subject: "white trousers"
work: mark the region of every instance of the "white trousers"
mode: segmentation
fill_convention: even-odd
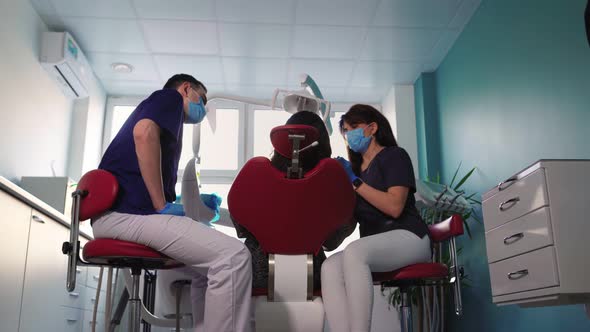
[[[108,238],[139,243],[152,248],[186,265],[182,270],[192,276],[191,295],[193,319],[199,331],[214,332],[254,332],[254,319],[251,301],[251,286],[252,282],[251,259],[249,251],[240,241],[215,230],[190,218],[168,215],[136,215],[111,212],[94,221],[93,230],[95,238]]]
[[[411,232],[404,230],[394,230],[358,239],[350,243],[344,250],[331,256],[323,263],[321,272],[322,284],[322,295],[328,323],[332,332],[369,332],[371,325],[371,317],[373,305],[373,283],[371,272],[383,272],[392,271],[411,264],[431,261],[430,241],[427,235],[421,239]]]

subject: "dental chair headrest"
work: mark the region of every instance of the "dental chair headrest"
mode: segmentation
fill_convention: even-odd
[[[307,147],[313,142],[319,140],[319,131],[314,127],[306,125],[285,125],[276,127],[271,130],[270,137],[273,146],[276,152],[285,157],[291,159],[293,150],[292,142],[289,138],[289,135],[304,135],[305,139],[300,143],[299,148],[301,149]]]

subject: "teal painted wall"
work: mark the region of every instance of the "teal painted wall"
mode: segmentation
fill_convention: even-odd
[[[448,182],[460,160],[466,169],[477,165],[477,171],[467,185],[467,190],[481,193],[540,158],[579,158],[590,159],[590,52],[584,32],[583,13],[587,0],[483,0],[480,7],[434,75],[433,91],[425,91],[423,79],[418,80],[415,87],[422,99],[420,112],[424,112],[427,96],[434,94],[436,102],[432,107],[437,115],[436,125],[440,134],[418,147],[422,151],[437,153],[443,181]],[[461,258],[472,281],[472,286],[464,289],[464,318],[450,317],[450,331],[590,331],[590,320],[585,315],[583,305],[525,309],[513,305],[501,307],[492,304],[483,230],[482,225],[473,225],[473,239],[463,238],[459,244],[465,248]]]
[[[439,124],[436,103],[436,97],[435,78],[434,73],[423,73],[415,83],[415,100],[416,118],[418,153],[419,175],[420,179],[436,179],[440,171],[440,150],[438,141],[440,136],[439,131]]]

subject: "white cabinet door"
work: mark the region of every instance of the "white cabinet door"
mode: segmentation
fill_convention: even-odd
[[[17,331],[20,314],[21,304],[21,300],[24,278],[25,267],[31,212],[31,208],[12,196],[0,190],[0,211],[2,211],[0,218],[0,252],[2,252],[2,271],[0,274],[0,326],[3,331]]]
[[[62,331],[64,318],[61,307],[65,292],[67,256],[63,255],[61,251],[62,242],[69,240],[69,230],[64,226],[33,210],[31,218],[29,245],[26,263],[25,278],[20,326],[20,332],[55,331]]]

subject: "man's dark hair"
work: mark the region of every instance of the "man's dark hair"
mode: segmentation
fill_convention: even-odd
[[[183,83],[188,82],[192,85],[193,85],[197,88],[202,88],[207,93],[207,89],[203,83],[197,80],[192,76],[187,74],[176,74],[169,79],[164,86],[164,89],[169,88],[175,89]]]

